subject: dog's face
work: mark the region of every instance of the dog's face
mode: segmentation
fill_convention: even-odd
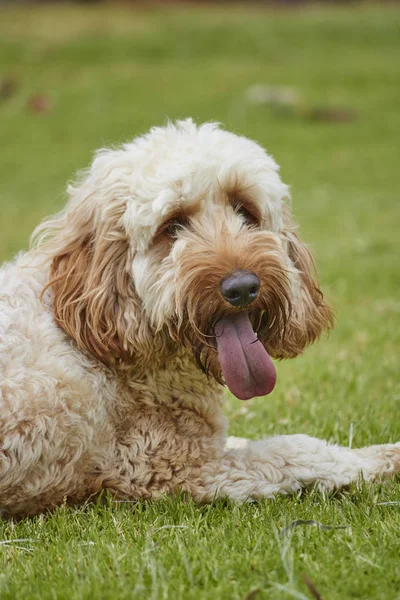
[[[158,129],[119,150],[101,151],[81,183],[71,190],[71,201],[59,219],[47,224],[47,229],[59,230],[53,238],[52,286],[54,313],[57,321],[79,345],[107,363],[141,361],[151,367],[157,355],[169,355],[180,346],[188,350],[199,367],[218,380],[225,381],[236,396],[243,399],[268,393],[274,388],[275,372],[270,356],[277,358],[295,356],[332,324],[332,314],[314,280],[312,258],[297,236],[286,203],[288,189],[280,180],[275,162],[255,143],[224,131],[211,124],[198,128],[190,120]]]

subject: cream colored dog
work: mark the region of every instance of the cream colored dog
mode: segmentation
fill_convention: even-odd
[[[326,491],[356,481],[361,472],[367,481],[380,474],[400,472],[400,445],[375,446],[355,451],[302,435],[275,437],[256,442],[226,437],[227,424],[222,412],[224,381],[235,396],[243,400],[271,392],[277,379],[271,358],[294,357],[332,324],[332,314],[314,280],[310,255],[297,236],[287,205],[288,189],[279,178],[277,164],[255,142],[226,132],[213,123],[197,126],[190,120],[156,129],[117,150],[99,150],[90,168],[76,185],[70,187],[67,208],[38,228],[33,249],[0,270],[0,507],[4,513],[21,516],[47,510],[63,502],[78,503],[107,488],[122,499],[156,498],[165,493],[187,492],[200,502],[223,496],[239,501],[293,492],[316,483]]]

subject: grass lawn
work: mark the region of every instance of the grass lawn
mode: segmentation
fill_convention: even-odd
[[[46,215],[63,206],[65,182],[89,162],[95,148],[124,141],[169,118],[192,116],[199,120],[216,120],[265,144],[282,166],[282,178],[292,185],[294,211],[316,257],[323,287],[336,309],[337,328],[303,357],[278,365],[278,384],[273,396],[244,403],[229,397],[226,409],[231,419],[231,433],[255,438],[269,434],[303,432],[353,446],[400,440],[400,267],[400,182],[399,171],[400,107],[400,10],[395,7],[321,8],[274,12],[252,7],[139,9],[63,6],[3,8],[0,15],[0,259],[7,259],[26,245],[32,228]],[[0,599],[242,599],[400,599],[400,489],[398,480],[373,486],[357,485],[340,495],[326,497],[314,492],[241,506],[223,502],[201,507],[178,499],[152,504],[107,502],[15,523],[0,523]],[[303,96],[296,112],[247,102],[246,89],[255,84],[291,86]],[[313,109],[343,107],[355,118],[345,123],[311,118]],[[303,524],[281,536],[280,532],[297,519],[315,520],[327,525],[348,528],[326,530]],[[43,112],[28,107],[49,104]]]

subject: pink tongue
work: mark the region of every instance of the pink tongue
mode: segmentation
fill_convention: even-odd
[[[276,371],[271,359],[261,343],[257,338],[253,330],[247,313],[242,312],[222,318],[216,325],[215,330],[219,360],[224,378],[229,389],[239,399],[246,400],[256,396],[262,396],[270,393],[274,388],[276,381]]]

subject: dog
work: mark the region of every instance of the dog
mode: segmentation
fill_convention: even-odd
[[[257,143],[208,123],[199,126],[189,119],[157,128],[118,149],[98,150],[90,168],[68,189],[69,199],[63,211],[41,224],[34,233],[32,248],[0,269],[0,507],[3,514],[19,518],[53,509],[56,505],[81,503],[107,490],[120,499],[156,499],[165,494],[183,493],[202,503],[222,496],[239,502],[291,493],[316,484],[321,491],[340,488],[361,477],[368,481],[380,475],[400,473],[400,443],[351,450],[303,435],[279,436],[257,441],[227,437],[227,421],[223,414],[224,384],[241,401],[271,393],[277,378],[272,359],[295,357],[333,325],[333,316],[317,284],[312,257],[297,234],[288,204],[289,188],[281,181],[277,164]]]

